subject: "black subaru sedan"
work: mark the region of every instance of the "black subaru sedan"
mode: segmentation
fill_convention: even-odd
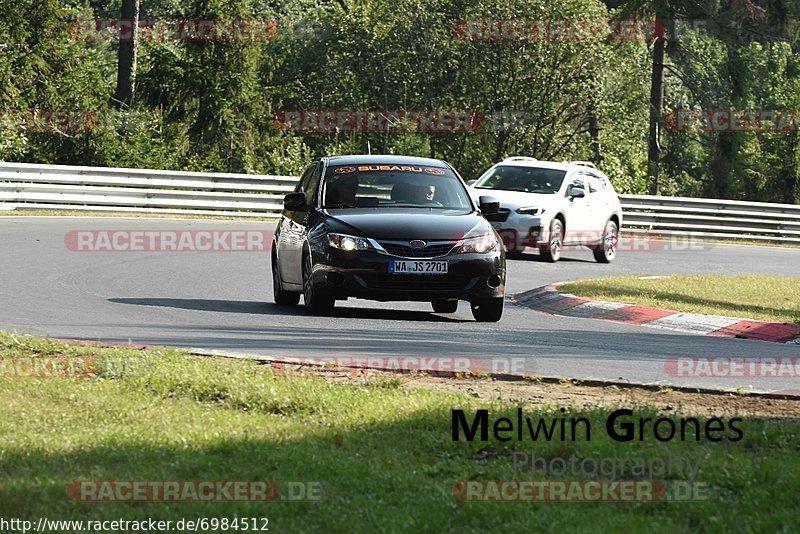
[[[483,322],[497,321],[502,317],[505,282],[505,258],[503,247],[491,225],[483,216],[497,211],[498,203],[492,197],[480,197],[480,207],[474,204],[461,177],[448,163],[439,160],[413,157],[368,155],[322,158],[308,167],[294,192],[287,195],[272,247],[272,267],[274,298],[279,305],[296,305],[302,293],[306,307],[315,312],[331,312],[336,300],[345,300],[351,297],[381,301],[430,301],[436,313],[454,313],[460,300],[469,301],[474,318]]]

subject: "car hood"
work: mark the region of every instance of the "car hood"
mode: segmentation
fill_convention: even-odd
[[[326,211],[327,221],[330,231],[353,234],[378,240],[406,240],[419,239],[428,241],[457,240],[467,236],[480,235],[492,231],[491,225],[481,216],[474,212],[465,212],[461,210],[439,210],[391,208],[378,209],[347,209]]]
[[[495,198],[500,202],[501,206],[512,210],[521,207],[539,207],[546,208],[551,206],[562,197],[557,194],[547,194],[531,193],[512,191],[470,188],[470,192],[477,203],[479,196],[490,196]]]

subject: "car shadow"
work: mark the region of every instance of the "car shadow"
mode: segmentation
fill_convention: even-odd
[[[530,262],[545,263],[550,263],[545,261],[539,253],[520,253],[507,253],[506,255],[507,259]],[[591,263],[597,263],[592,259],[586,259],[562,256],[559,261],[564,262]],[[569,249],[563,252],[566,253],[570,253]]]
[[[149,298],[110,298],[109,302],[121,304],[160,307],[211,312],[262,315],[309,316],[315,315],[301,306],[282,306],[271,303],[258,301],[243,301],[200,299]],[[325,315],[326,317],[383,320],[423,321],[428,322],[457,323],[470,321],[424,311],[336,306],[332,312]]]

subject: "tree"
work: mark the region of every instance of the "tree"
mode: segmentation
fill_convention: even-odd
[[[664,97],[665,65],[667,37],[665,32],[659,30],[666,19],[666,10],[659,5],[656,10],[656,20],[660,21],[656,26],[656,33],[653,45],[653,53],[649,110],[648,161],[648,173],[650,180],[650,194],[655,195],[659,194],[660,160],[662,149],[660,139],[660,127],[662,120]]]
[[[135,91],[135,82],[137,63],[137,46],[140,0],[122,0],[120,28],[120,39],[118,53],[117,84],[113,104],[117,109],[132,108]]]

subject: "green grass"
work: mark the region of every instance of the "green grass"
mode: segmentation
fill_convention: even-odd
[[[70,355],[88,356],[98,363],[89,378],[0,378],[0,517],[67,519],[171,519],[203,517],[268,517],[272,532],[316,531],[337,532],[442,532],[528,530],[591,532],[626,531],[789,532],[797,523],[796,496],[800,491],[800,423],[792,421],[746,420],[742,426],[746,438],[739,442],[612,442],[603,431],[607,411],[582,412],[592,421],[592,442],[536,442],[535,453],[546,457],[578,455],[591,457],[683,455],[702,462],[698,480],[708,485],[711,499],[699,502],[625,503],[464,503],[453,498],[452,487],[459,480],[512,478],[511,452],[532,450],[532,442],[452,443],[450,435],[450,410],[487,407],[494,413],[513,412],[516,406],[401,387],[393,381],[348,385],[311,378],[280,377],[255,362],[212,360],[168,350],[141,351],[70,346],[16,335],[0,334],[0,352],[4,357]],[[65,487],[75,480],[258,480],[275,480],[281,487],[289,481],[319,481],[324,497],[315,502],[233,503],[89,503],[68,500]],[[528,415],[562,413],[528,405]],[[640,414],[655,416],[654,408],[641,407]]]
[[[642,279],[637,276],[629,276],[571,282],[559,286],[560,291],[598,300],[614,301],[637,305],[668,309],[682,312],[721,315],[776,322],[800,323],[800,277],[757,276],[693,275],[677,275],[653,279]]]

